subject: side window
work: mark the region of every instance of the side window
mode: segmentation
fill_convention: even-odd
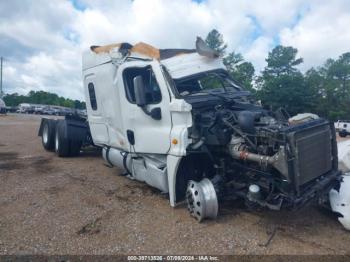
[[[133,82],[134,77],[138,76],[142,76],[142,77],[146,91],[147,103],[150,104],[156,104],[160,102],[162,98],[160,89],[153,71],[151,67],[149,66],[142,68],[128,68],[124,70],[123,75],[125,90],[128,101],[132,103],[136,103],[134,87]]]
[[[94,85],[93,83],[89,83],[88,85],[88,89],[90,101],[90,103],[92,110],[97,110],[97,104],[95,92]]]

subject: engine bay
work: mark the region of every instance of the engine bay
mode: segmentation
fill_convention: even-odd
[[[188,149],[189,154],[203,154],[205,160],[198,160],[212,163],[211,171],[197,170],[191,172],[202,173],[203,177],[211,181],[212,186],[206,181],[203,185],[198,182],[198,176],[189,182],[186,198],[193,215],[199,220],[213,215],[203,210],[197,212],[195,202],[203,206],[203,202],[207,202],[204,196],[209,193],[202,193],[204,199],[198,199],[191,188],[199,188],[199,191],[215,192],[217,201],[228,199],[243,198],[247,206],[251,208],[264,207],[275,210],[283,208],[296,209],[314,200],[321,201],[324,195],[328,194],[330,189],[339,185],[340,175],[337,165],[337,152],[335,131],[331,123],[321,118],[293,123],[288,121],[289,115],[281,109],[275,112],[264,109],[244,96],[231,99],[218,98],[217,103],[208,103],[204,97],[186,99],[193,106],[193,127],[188,131],[193,142]]]

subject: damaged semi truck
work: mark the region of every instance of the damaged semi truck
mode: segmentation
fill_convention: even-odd
[[[231,78],[217,53],[208,47],[202,39],[197,38],[196,49],[158,49],[143,43],[133,45],[125,43],[93,47],[83,54],[83,77],[88,119],[70,115],[63,120],[43,119],[39,131],[43,145],[48,150],[54,150],[62,157],[78,155],[82,145],[93,144],[102,148],[102,155],[110,165],[118,167],[131,178],[144,182],[168,194],[171,207],[185,200],[190,214],[200,221],[206,218],[214,218],[218,215],[219,205],[223,200],[241,198],[249,208],[264,207],[275,210],[298,208],[315,201],[322,203],[327,200],[331,189],[339,190],[342,173],[338,170],[337,147],[334,125],[328,121],[320,118],[294,124],[288,122],[288,115],[283,109],[273,112],[262,108],[247,91],[243,89]]]

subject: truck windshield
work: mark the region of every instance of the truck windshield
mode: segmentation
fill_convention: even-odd
[[[181,96],[186,96],[194,94],[207,93],[213,93],[211,92],[219,93],[234,92],[243,90],[233,82],[228,76],[226,72],[222,71],[215,71],[213,72],[207,72],[177,80],[174,81],[176,88],[178,92]]]

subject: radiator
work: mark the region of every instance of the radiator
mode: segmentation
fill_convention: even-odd
[[[324,124],[311,127],[294,132],[292,140],[294,151],[294,168],[296,184],[300,186],[314,179],[323,175],[332,170],[332,164],[333,160],[332,151],[332,133],[329,124]]]

